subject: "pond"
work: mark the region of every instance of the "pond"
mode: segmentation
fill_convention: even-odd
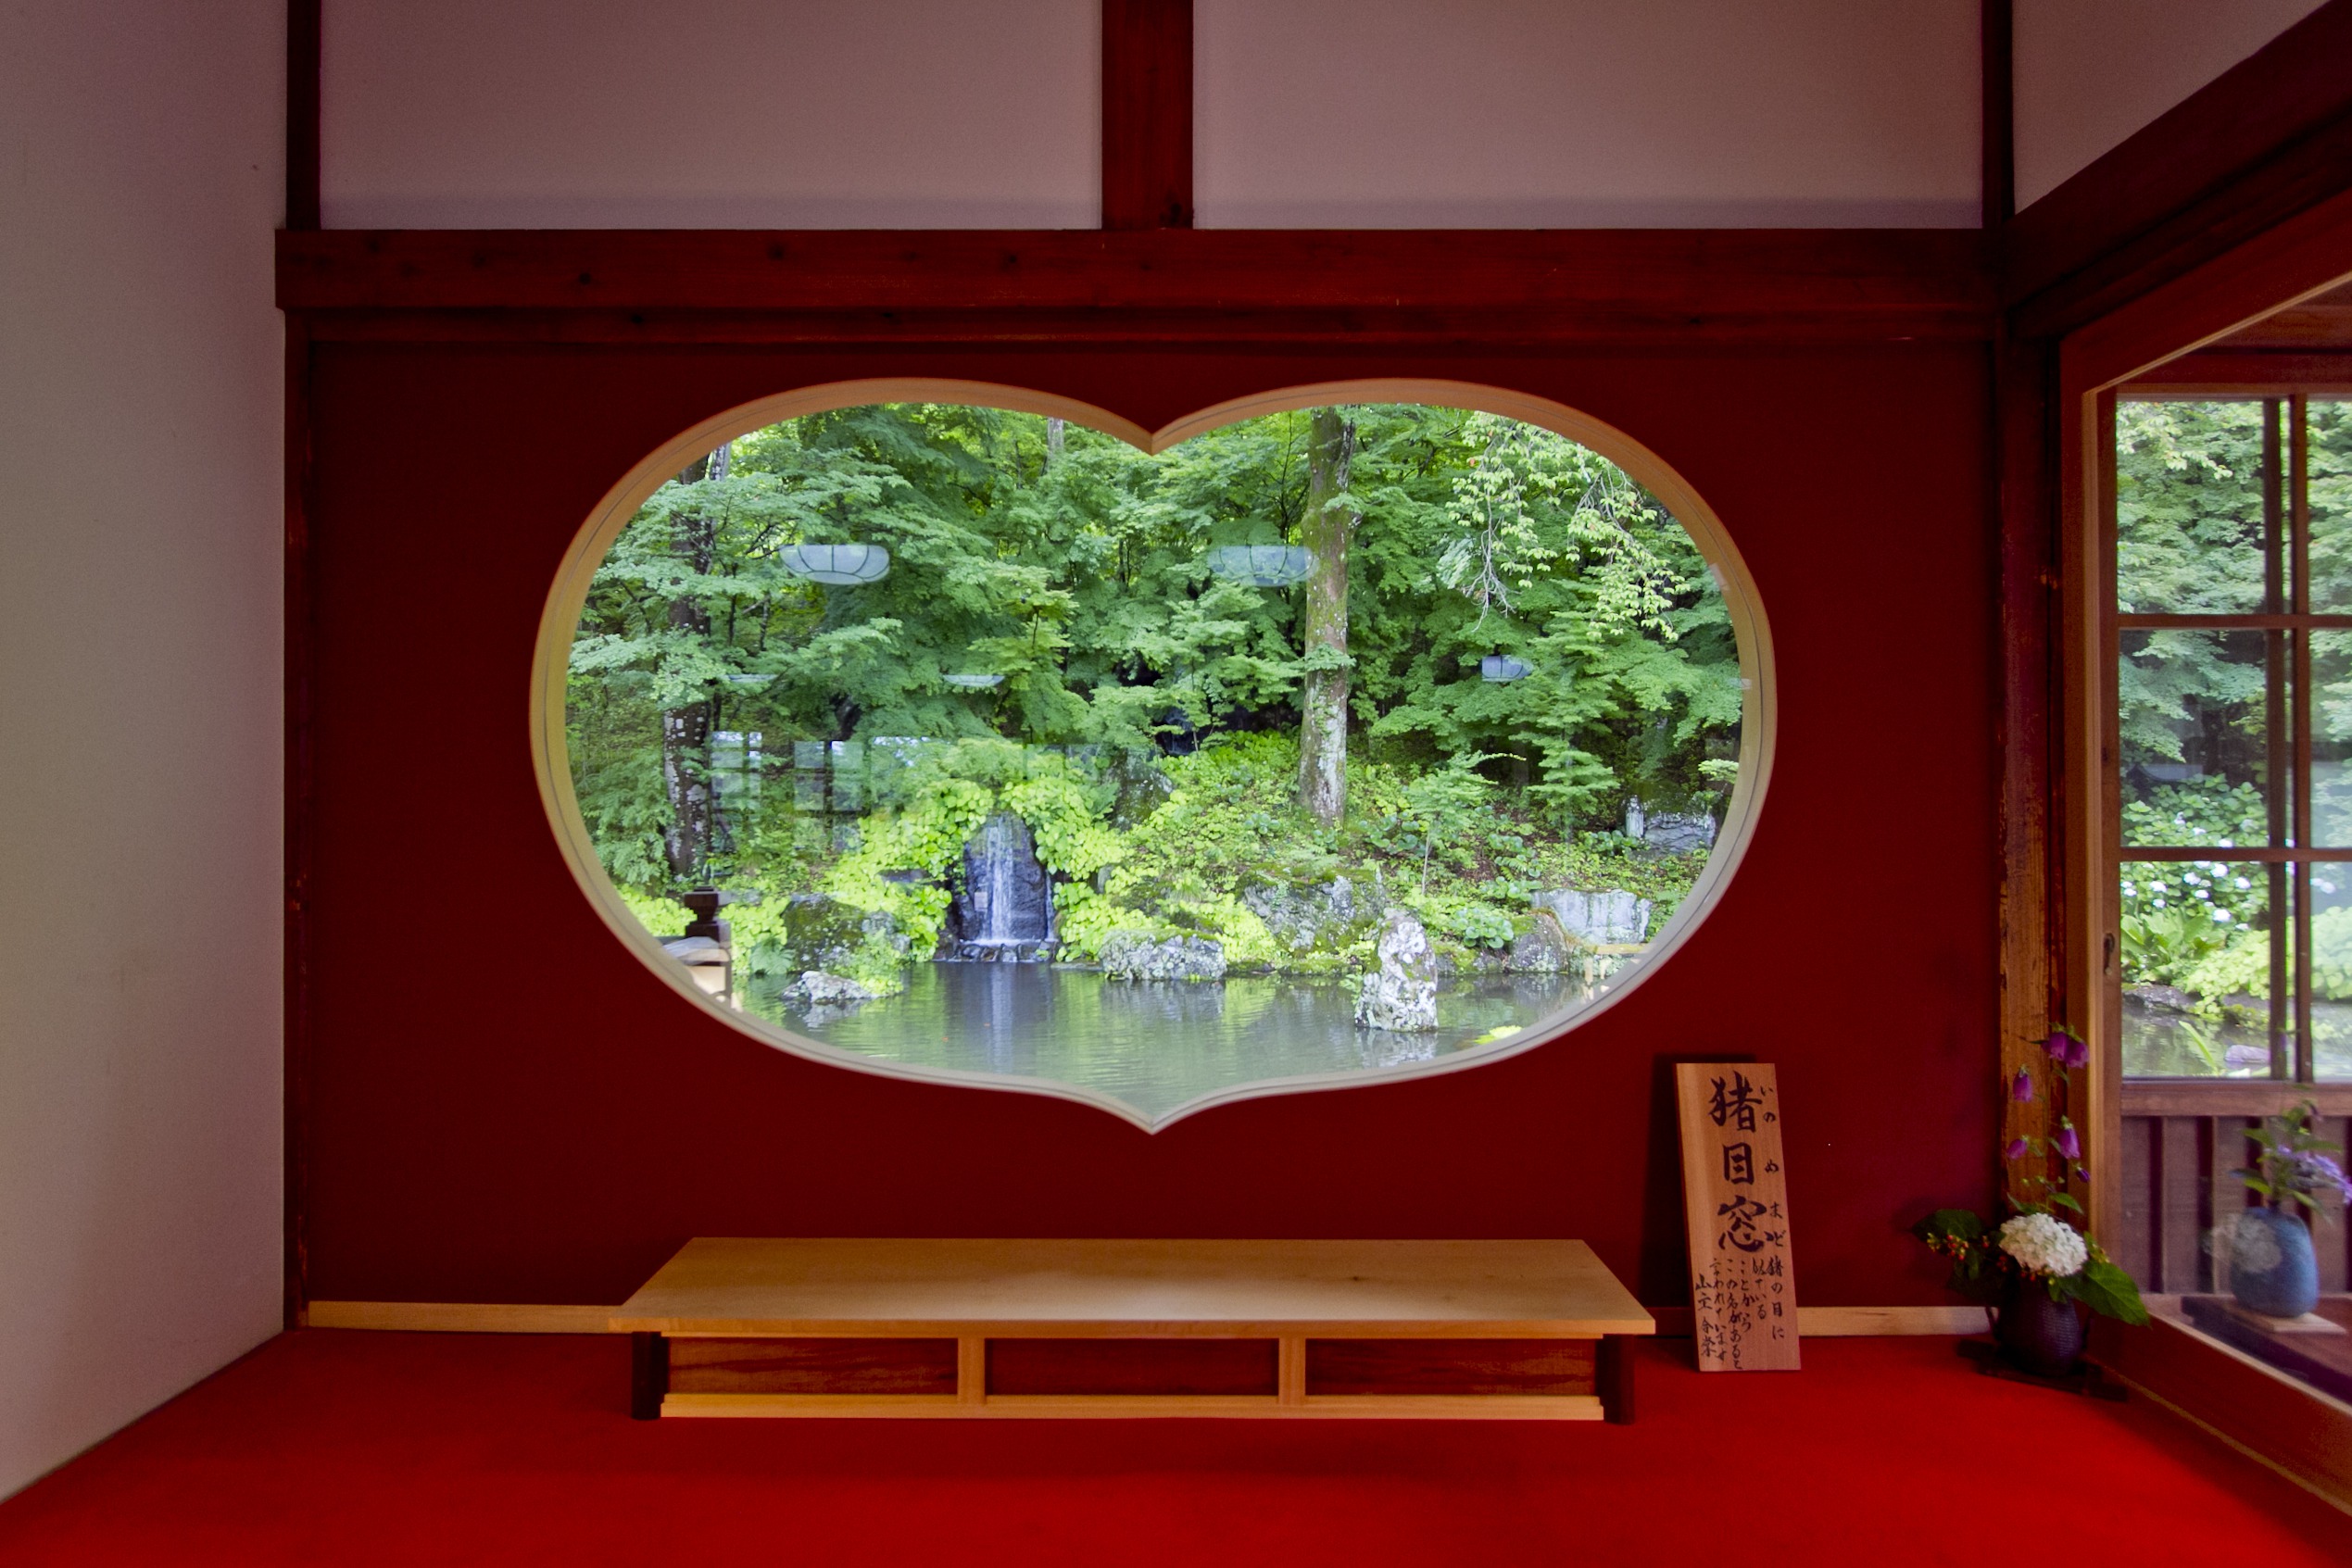
[[[2149,1006],[2138,997],[2124,997],[2121,1024],[2124,1077],[2269,1078],[2266,1030],[2236,1022],[2193,1017],[2174,1010]],[[2311,1009],[2315,1074],[2321,1081],[2352,1079],[2352,1002],[2314,999]]]
[[[1222,983],[1140,982],[1108,978],[1099,971],[1057,963],[946,963],[914,964],[903,993],[849,1008],[815,1007],[778,997],[786,975],[752,982],[744,998],[746,1010],[822,1043],[896,1063],[1059,1081],[1113,1097],[1155,1121],[1199,1098],[1239,1084],[1372,1070],[1441,1057],[1597,1000],[1603,991],[1566,974],[1486,975],[1440,983],[1438,1030],[1408,1035],[1357,1027],[1352,992],[1340,983],[1279,976],[1229,978]]]

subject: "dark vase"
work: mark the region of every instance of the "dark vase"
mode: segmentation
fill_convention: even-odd
[[[2244,1210],[2237,1218],[2231,1239],[2229,1282],[2233,1298],[2248,1310],[2273,1317],[2296,1318],[2311,1311],[2318,1302],[2319,1282],[2315,1251],[2309,1232],[2298,1218],[2283,1210],[2259,1208]]]
[[[2000,1311],[1994,1336],[2008,1361],[2020,1369],[2042,1376],[2059,1377],[2072,1372],[2084,1348],[2084,1330],[2075,1301],[2051,1299],[2046,1285],[2037,1279],[2017,1283]]]

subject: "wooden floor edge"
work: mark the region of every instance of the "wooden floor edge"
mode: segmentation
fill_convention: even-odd
[[[316,1300],[308,1305],[306,1327],[413,1332],[567,1334],[612,1332],[610,1321],[622,1311],[621,1306]],[[1825,1306],[1799,1307],[1799,1335],[1808,1337],[1942,1336],[1984,1333],[1989,1325],[1985,1310],[1968,1305],[1929,1306]],[[1661,1336],[1688,1337],[1692,1333],[1690,1308],[1650,1308]]]
[[[535,1334],[608,1334],[616,1305],[473,1303],[312,1300],[304,1314],[304,1326],[310,1328],[410,1332]]]
[[[1879,1336],[1967,1336],[1989,1332],[1990,1321],[1985,1308],[1964,1304],[1922,1306],[1800,1306],[1797,1314],[1800,1338]],[[1651,1307],[1660,1337],[1690,1338],[1693,1333],[1692,1310],[1686,1307]]]
[[[2242,1441],[2153,1389],[2125,1374],[2116,1374],[2117,1379],[2126,1385],[2134,1395],[2144,1399],[2346,1514],[2352,1516],[2352,1492],[2340,1491],[2329,1482],[2308,1474]]]
[[[663,1419],[792,1418],[984,1419],[1058,1418],[1398,1419],[1604,1421],[1605,1409],[1597,1396],[1312,1396],[1302,1404],[1283,1404],[1277,1396],[992,1396],[975,1403],[950,1396],[777,1395],[670,1393],[663,1398],[660,1413]]]

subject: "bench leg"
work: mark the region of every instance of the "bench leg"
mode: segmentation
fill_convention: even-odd
[[[1599,1339],[1596,1355],[1596,1391],[1602,1402],[1607,1424],[1630,1424],[1634,1422],[1633,1366],[1623,1336],[1605,1336]]]
[[[636,1332],[631,1335],[632,1371],[630,1413],[636,1421],[659,1418],[668,1382],[669,1362],[667,1338],[660,1333]]]

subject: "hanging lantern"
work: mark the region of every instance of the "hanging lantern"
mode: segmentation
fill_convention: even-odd
[[[1006,677],[1000,673],[948,673],[942,677],[950,685],[967,690],[983,690],[991,689],[1001,684]]]
[[[1289,586],[1303,581],[1311,567],[1311,553],[1303,546],[1271,545],[1217,546],[1208,551],[1206,560],[1213,574],[1228,581],[1262,587]]]
[[[828,585],[859,585],[879,581],[888,573],[891,557],[885,547],[870,544],[855,543],[832,545],[804,544],[787,546],[779,557],[786,571],[807,580]]]
[[[1483,681],[1494,684],[1507,684],[1520,680],[1531,672],[1531,667],[1528,662],[1516,657],[1499,654],[1485,656],[1480,661],[1480,674]]]

